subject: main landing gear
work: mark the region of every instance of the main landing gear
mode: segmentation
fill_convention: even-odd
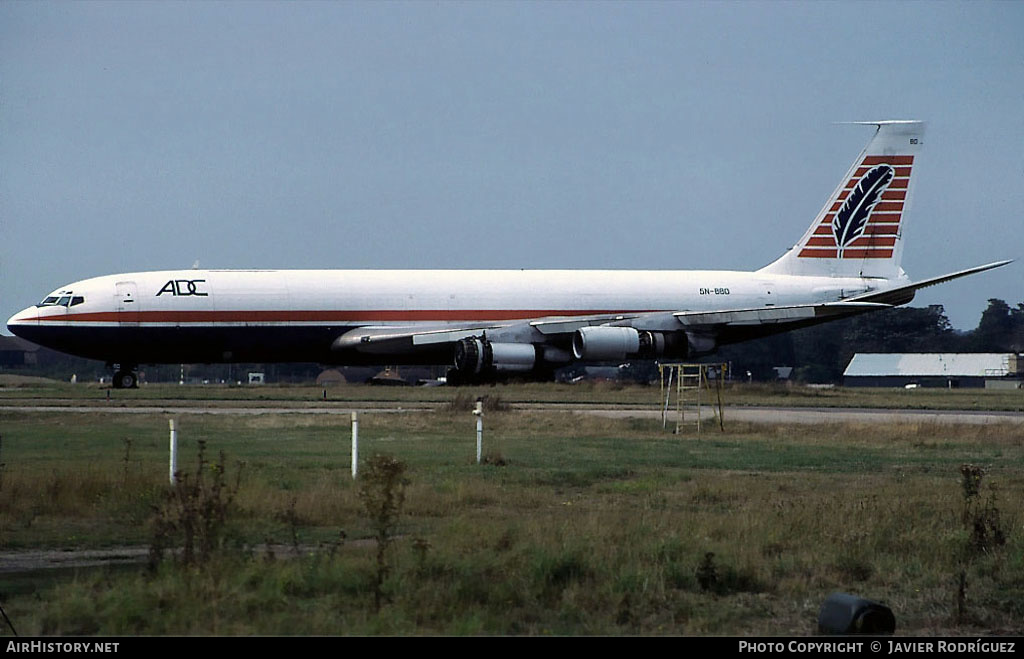
[[[135,371],[135,365],[119,364],[113,364],[114,373],[113,378],[113,388],[118,389],[133,389],[138,387],[138,377]]]

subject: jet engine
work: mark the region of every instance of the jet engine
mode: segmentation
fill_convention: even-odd
[[[455,344],[455,369],[460,375],[471,376],[493,372],[512,373],[520,373],[532,371],[537,362],[537,350],[532,344],[522,343],[494,343],[483,337],[466,337]]]
[[[586,361],[618,361],[628,358],[652,359],[662,357],[684,358],[695,357],[713,352],[717,346],[713,337],[683,332],[666,332],[642,331],[629,327],[596,326],[581,328],[574,333],[572,344],[575,359]]]

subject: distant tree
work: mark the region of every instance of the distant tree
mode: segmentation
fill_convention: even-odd
[[[956,336],[942,306],[932,305],[925,308],[904,307],[853,318],[849,328],[844,335],[844,340],[858,352],[943,352],[952,349]]]
[[[842,359],[845,332],[852,319],[847,319],[799,330],[792,333],[796,370],[795,376],[798,381],[813,383],[825,383],[836,382],[840,379],[846,364]]]
[[[988,306],[982,314],[979,324],[972,334],[970,343],[972,351],[979,352],[1007,352],[1020,349],[1020,332],[1024,327],[1024,307],[1019,304],[1017,310],[1011,310],[1008,304],[1000,299],[988,299]]]
[[[1019,353],[1024,352],[1024,302],[1017,304],[1017,307],[1011,311],[1011,315],[1013,327],[1009,348],[1013,351]]]
[[[778,366],[795,366],[795,357],[792,337],[788,332],[755,340],[721,347],[715,354],[700,360],[706,362],[726,362],[732,364],[732,379],[745,380],[747,371],[751,373],[752,380],[767,381],[776,379],[776,373],[772,368]]]
[[[801,381],[818,382],[838,382],[843,372],[855,353],[930,352],[949,352],[959,350],[962,340],[953,329],[940,304],[923,308],[903,307],[876,312],[796,331],[792,335],[797,370],[796,375]]]

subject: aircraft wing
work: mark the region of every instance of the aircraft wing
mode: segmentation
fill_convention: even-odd
[[[568,349],[577,332],[603,331],[607,329],[678,335],[681,339],[685,336],[693,336],[712,337],[732,329],[742,331],[768,326],[781,326],[793,323],[812,324],[821,320],[886,308],[892,305],[876,302],[835,302],[829,303],[706,311],[667,311],[563,317],[552,317],[493,323],[473,323],[457,326],[447,325],[432,327],[418,326],[367,326],[353,329],[338,337],[331,346],[335,350],[354,350],[361,353],[384,355],[404,354],[410,351],[438,351],[461,342],[483,340],[498,344]]]
[[[637,317],[639,314],[602,314],[589,316],[553,317],[484,323],[470,323],[455,326],[448,324],[433,327],[421,325],[409,326],[366,326],[353,329],[338,337],[331,346],[335,350],[353,349],[360,352],[385,354],[409,347],[424,347],[456,342],[465,338],[498,331],[539,332],[540,338],[571,334],[581,327],[607,324]]]
[[[415,346],[426,346],[454,342],[466,337],[477,335],[500,326],[491,324],[478,325],[474,324],[466,327],[458,327],[442,326],[438,327],[408,326],[366,326],[347,331],[332,342],[332,350],[352,350],[372,354],[391,354]]]
[[[679,323],[686,327],[743,326],[752,326],[774,324],[783,324],[817,319],[832,318],[892,307],[888,303],[844,301],[840,302],[746,309],[705,312],[677,312],[672,314]]]
[[[895,305],[904,304],[912,300],[917,290],[969,275],[1004,266],[1012,262],[1012,260],[1004,260],[978,266],[936,277],[881,291],[875,291],[850,298],[844,302],[880,302]]]

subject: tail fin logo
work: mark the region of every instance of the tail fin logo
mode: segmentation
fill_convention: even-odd
[[[830,205],[825,209],[813,231],[801,246],[798,257],[805,258],[846,259],[889,259],[893,257],[896,243],[901,234],[900,226],[906,200],[914,157],[910,155],[900,156],[876,156],[865,157]]]
[[[843,258],[845,249],[864,234],[870,214],[881,200],[882,196],[895,174],[895,169],[885,163],[874,167],[864,174],[838,210],[832,220],[833,233],[838,250],[838,258]]]

